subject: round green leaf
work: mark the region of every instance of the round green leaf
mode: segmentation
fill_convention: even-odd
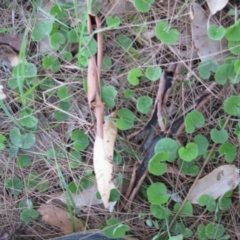
[[[52,34],[50,38],[50,43],[53,48],[53,49],[58,50],[60,49],[61,45],[62,45],[66,42],[66,38],[65,37],[62,33],[58,32],[57,32],[53,34]]]
[[[102,65],[101,69],[105,71],[110,69],[112,65],[112,61],[110,57],[108,56],[104,56],[102,60]]]
[[[217,28],[215,25],[210,25],[208,29],[208,34],[209,38],[211,38],[213,40],[221,40],[224,36],[226,32],[225,28],[221,26]]]
[[[236,147],[231,143],[227,142],[223,144],[222,144],[219,149],[219,153],[226,156],[225,157],[225,158],[228,163],[229,163],[233,162],[237,155],[237,152]]]
[[[159,80],[160,77],[162,73],[162,69],[159,67],[154,67],[156,68],[152,67],[148,67],[146,70],[146,75],[148,79],[154,81]]]
[[[101,95],[102,101],[104,102],[106,107],[111,109],[115,106],[115,102],[114,100],[117,95],[117,93],[116,89],[112,86],[105,86],[102,88]]]
[[[156,1],[154,0],[134,0],[134,2],[133,2],[135,7],[137,10],[138,11],[142,13],[146,13],[150,10],[151,6],[151,4],[152,4]]]
[[[211,137],[211,139],[212,139],[214,143],[223,143],[227,141],[228,137],[228,132],[224,129],[218,130],[214,128],[215,129],[212,129],[210,133]]]
[[[140,97],[137,101],[137,108],[141,113],[146,114],[150,112],[152,108],[153,101],[151,97],[147,96],[144,96]]]
[[[83,131],[79,130],[74,130],[73,132],[72,130],[71,137],[70,135],[72,141],[73,139],[74,143],[73,146],[76,151],[81,151],[85,150],[88,146],[89,145],[89,141],[88,137]]]
[[[127,77],[128,81],[131,85],[136,86],[139,84],[139,77],[143,76],[142,75],[142,71],[141,70],[137,68],[135,68],[131,69],[128,73],[128,76]]]
[[[5,185],[7,189],[8,188],[9,188],[12,194],[15,195],[19,195],[21,192],[23,188],[23,183],[19,178],[15,177],[13,178],[11,178],[7,180]]]
[[[22,168],[27,167],[31,165],[31,158],[28,156],[21,155],[23,156],[18,156],[16,163],[16,164],[18,168]]]
[[[169,196],[165,193],[167,192],[167,188],[166,188],[165,184],[158,182],[150,185],[147,190],[148,201],[153,204],[163,204],[167,202],[169,198]]]
[[[215,199],[211,196],[207,194],[203,194],[198,200],[198,204],[201,206],[206,206],[207,210],[211,212],[215,211],[216,207],[216,203]]]
[[[205,119],[203,115],[198,111],[196,110],[194,110],[190,112],[186,115],[185,122],[186,132],[189,133],[193,133],[196,126],[197,127],[202,127],[205,123]]]
[[[198,68],[199,74],[202,79],[206,79],[205,80],[210,78],[211,72],[214,72],[215,73],[218,68],[218,66],[217,62],[214,61],[210,59],[205,61],[204,61],[200,63],[199,62]]]
[[[121,19],[120,18],[116,16],[117,17],[109,16],[106,18],[106,22],[109,28],[110,27],[118,27],[121,23]]]
[[[70,43],[79,43],[79,35],[78,37],[77,29],[73,29],[69,31],[68,34],[68,39]]]
[[[35,25],[32,33],[32,39],[35,41],[41,41],[45,36],[50,34],[51,30],[52,30],[53,24],[51,21],[47,20],[43,20],[41,21]]]
[[[72,98],[68,91],[68,88],[66,86],[62,86],[58,88],[58,90],[57,95],[62,102],[70,102]]]
[[[226,113],[233,116],[239,116],[240,114],[240,97],[238,96],[231,96],[229,97],[224,101],[223,108]]]
[[[180,168],[181,172],[185,174],[185,175],[196,176],[198,175],[200,169],[198,165],[196,165],[193,161],[191,162],[181,161],[179,165],[179,170]]]
[[[228,210],[230,207],[232,203],[232,201],[230,197],[231,197],[233,192],[232,190],[227,192],[222,196],[221,196],[219,200],[219,204],[218,205],[220,210]]]
[[[155,154],[162,152],[166,152],[168,154],[168,158],[167,161],[171,162],[175,161],[178,156],[179,145],[178,145],[177,141],[174,140],[170,138],[164,138],[160,140],[159,140],[155,146]]]
[[[81,55],[85,57],[86,58],[88,58],[96,54],[97,52],[97,43],[95,39],[91,37],[87,36],[84,36],[82,39],[82,48],[80,50]]]
[[[191,203],[190,202],[186,202],[184,206],[180,212],[180,216],[192,216],[193,214],[193,207]],[[174,211],[176,212],[180,209],[181,205],[180,203],[176,203],[174,206]]]
[[[58,59],[56,57],[52,56],[47,56],[43,58],[42,63],[44,69],[51,69],[54,73],[59,71],[60,69],[60,63]]]
[[[69,62],[71,62],[73,58],[73,56],[71,52],[67,51],[63,51],[61,54],[61,57],[65,60]]]
[[[164,219],[168,218],[171,213],[169,209],[164,207],[163,206],[158,204],[156,205],[157,204],[152,204],[150,208],[150,210],[154,217],[156,217],[158,219]]]
[[[196,144],[194,143],[188,143],[185,148],[183,147],[180,148],[178,152],[180,157],[181,157],[182,160],[187,161],[191,161],[195,159],[198,155],[198,148]]]
[[[69,165],[71,169],[75,169],[79,168],[79,167],[82,163],[82,157],[78,151],[75,151],[73,150],[69,152],[69,156],[70,162],[69,160]]]
[[[116,124],[119,129],[122,130],[127,130],[133,127],[134,123],[134,114],[129,110],[125,108],[120,109],[117,113],[118,119],[116,120]]]
[[[127,88],[124,92],[124,97],[128,99],[131,98],[135,97],[134,96],[134,94],[132,90],[128,89]]]
[[[20,112],[19,116],[19,120],[22,126],[29,128],[34,128],[36,127],[38,123],[38,119],[36,117],[32,116],[33,112],[33,110],[29,108],[26,108]]]
[[[239,41],[240,24],[240,23],[239,19],[236,24],[231,26],[227,28],[226,32],[225,37],[228,41]]]
[[[148,167],[149,172],[154,175],[159,176],[165,173],[167,169],[167,165],[165,163],[161,163],[162,161],[166,161],[168,158],[168,153],[162,152],[161,152],[154,155],[149,162]]]
[[[240,55],[240,40],[238,41],[229,41],[228,44],[228,48],[232,54],[236,55]]]
[[[165,44],[173,44],[178,41],[179,35],[179,31],[178,33],[177,29],[171,29],[167,22],[162,21],[157,24],[155,29],[156,35],[159,40]]]
[[[213,239],[219,239],[224,233],[224,228],[222,224],[215,224],[210,222],[206,227],[205,229],[205,233],[208,238]]]
[[[232,78],[233,72],[234,72],[234,68],[233,64],[227,63],[222,64],[224,65],[219,66],[219,67],[216,72],[215,74],[215,78],[218,84],[223,85],[227,82],[228,79]]]
[[[33,219],[34,219],[38,218],[39,214],[37,210],[33,209],[24,209],[20,214],[20,219],[26,223],[28,223]]]
[[[196,143],[198,147],[198,155],[202,155],[207,151],[209,144],[207,138],[202,135],[198,135],[194,137],[194,143]]]
[[[132,46],[133,42],[132,42],[131,38],[128,37],[122,34],[118,34],[120,35],[117,35],[116,39],[118,46],[125,48],[123,49],[128,49]]]

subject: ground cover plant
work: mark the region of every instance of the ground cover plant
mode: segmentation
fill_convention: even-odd
[[[240,28],[238,1],[156,1],[152,0],[112,1],[99,0],[85,1],[8,1],[0,2],[1,33],[0,38],[1,59],[0,78],[0,207],[0,239],[49,239],[77,232],[80,236],[100,234],[112,239],[122,238],[163,240],[194,239],[238,239],[240,235],[239,210],[239,189],[240,98],[239,94],[240,68],[239,34]]]

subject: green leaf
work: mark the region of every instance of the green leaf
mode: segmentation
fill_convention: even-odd
[[[112,61],[110,57],[108,56],[104,56],[102,60],[102,65],[101,69],[104,71],[110,70],[110,69],[112,65]]]
[[[66,17],[65,15],[64,8],[59,6],[60,5],[54,5],[50,10],[50,14],[60,20],[62,20]]]
[[[155,154],[150,160],[148,165],[148,169],[150,173],[154,175],[159,176],[165,173],[167,169],[167,165],[165,163],[161,163],[162,161],[166,161],[168,158],[168,153],[162,152]]]
[[[35,189],[41,181],[41,179],[38,173],[32,172],[34,173],[29,173],[25,178],[25,186],[27,190],[31,191]]]
[[[21,135],[20,130],[18,128],[14,127],[10,132],[10,137],[11,141],[15,146],[19,148],[28,149],[32,147],[35,143],[35,135],[31,133],[25,134],[26,135]]]
[[[217,62],[214,61],[210,59],[205,61],[204,61],[199,64],[198,67],[199,74],[202,79],[206,79],[205,80],[210,78],[211,74],[211,72],[214,72],[215,73],[218,68],[218,66]]]
[[[158,182],[157,183],[153,183],[148,187],[147,191],[148,201],[153,204],[162,204],[166,203],[169,199],[169,195],[167,195],[167,189],[165,185],[165,184]]]
[[[85,150],[88,146],[89,145],[89,141],[88,137],[83,131],[79,130],[76,130],[72,131],[70,138],[74,141],[74,144],[73,145],[75,150],[77,151],[81,151]]]
[[[179,165],[179,170],[180,168],[181,172],[185,174],[185,175],[196,176],[198,175],[200,169],[199,166],[194,163],[194,161],[191,162],[181,161]]]
[[[234,68],[232,64],[224,64],[220,66],[217,70],[215,74],[215,78],[218,84],[223,85],[224,85],[232,74],[232,73],[234,70]]]
[[[73,29],[69,31],[68,34],[68,39],[70,43],[79,43],[79,39],[78,32],[77,33],[78,29]]]
[[[21,155],[23,156],[18,156],[16,163],[16,164],[18,168],[22,168],[27,167],[31,165],[31,158],[28,156]]]
[[[120,18],[116,16],[117,17],[109,16],[106,18],[106,22],[109,28],[110,27],[118,27],[121,23],[121,19]]]
[[[128,37],[122,34],[118,34],[120,35],[117,35],[116,40],[119,47],[123,47],[124,49],[128,49],[132,46],[133,42],[132,42],[131,38]]]
[[[43,20],[41,21],[35,25],[33,30],[32,33],[32,39],[35,41],[41,41],[45,36],[50,34],[52,30],[53,24],[51,21],[47,20]]]
[[[175,161],[178,156],[179,145],[178,145],[177,141],[174,140],[170,138],[164,138],[160,140],[159,140],[155,146],[155,154],[162,152],[166,152],[168,154],[168,158],[167,161],[171,162]]]
[[[207,194],[203,194],[198,200],[198,204],[201,206],[206,206],[207,210],[211,212],[214,212],[216,208],[216,203],[215,199],[211,196]]]
[[[139,79],[142,75],[142,73],[141,69],[135,68],[131,69],[128,73],[128,76],[127,77],[128,81],[131,85],[136,86],[139,84]]]
[[[209,144],[207,138],[202,135],[196,135],[194,138],[194,143],[196,143],[198,147],[198,155],[202,155],[207,151]]]
[[[159,40],[165,44],[172,44],[176,43],[179,37],[179,31],[178,33],[177,29],[171,29],[167,22],[162,21],[157,24],[155,29],[156,35]]]
[[[6,141],[6,137],[4,135],[0,134],[0,151],[5,149],[5,145],[4,142]]]
[[[20,214],[20,219],[26,223],[28,223],[33,219],[35,219],[39,217],[39,214],[37,210],[33,209],[24,209]]]
[[[158,219],[165,219],[169,217],[171,213],[169,209],[162,206],[163,205],[156,204],[158,205],[154,204],[151,204],[150,210],[154,217],[156,217]]]
[[[198,239],[201,240],[206,240],[207,238],[206,234],[205,233],[206,226],[202,225],[204,224],[199,224],[197,228],[198,234]]]
[[[122,163],[122,158],[121,154],[115,151],[114,152],[113,160],[114,164],[118,165]]]
[[[62,86],[58,88],[57,96],[58,96],[61,101],[66,102],[70,102],[72,98],[68,91],[68,88],[66,86]]]
[[[160,79],[162,73],[162,69],[159,67],[154,67],[156,68],[152,67],[148,67],[146,70],[146,74],[145,72],[147,78],[150,80],[155,81]]]
[[[32,129],[30,128],[34,128],[36,127],[38,123],[38,119],[36,117],[32,116],[33,112],[33,110],[29,108],[26,108],[20,112],[19,117],[20,124],[23,126]]]
[[[168,239],[169,240],[183,240],[183,235],[179,235],[177,236],[173,236]]]
[[[151,111],[153,102],[152,98],[148,96],[140,96],[142,97],[138,98],[137,103],[137,107],[138,111],[144,114],[148,114]]]
[[[213,239],[218,239],[223,235],[225,230],[222,224],[215,224],[210,222],[206,227],[205,229],[205,233],[208,238]]]
[[[186,202],[179,215],[183,217],[188,216],[192,216],[193,214],[193,207],[191,203],[190,202]],[[175,203],[174,207],[174,211],[176,212],[180,209],[181,205],[180,203]]]
[[[131,129],[134,125],[134,114],[129,110],[125,108],[120,109],[117,113],[118,119],[116,120],[116,124],[119,129],[122,130],[126,130]]]
[[[185,148],[183,147],[180,148],[178,152],[180,157],[181,157],[182,160],[187,161],[191,161],[195,159],[198,155],[198,148],[196,144],[194,143],[188,143]]]
[[[31,200],[32,199],[24,198],[22,199],[21,199],[18,205],[21,210],[26,209],[24,208],[32,209],[33,208],[33,204]]]
[[[68,119],[69,117],[69,115],[59,110],[55,110],[57,111],[54,111],[54,118],[55,118],[59,121],[64,121]]]
[[[82,49],[80,51],[81,55],[87,58],[88,58],[96,54],[97,52],[97,43],[95,39],[88,36],[84,36],[82,39]]]
[[[82,157],[78,151],[75,151],[73,150],[69,152],[69,156],[70,162],[69,160],[69,165],[71,169],[75,169],[79,168],[79,167],[82,163]]]
[[[239,116],[240,114],[240,97],[238,96],[231,96],[229,97],[224,101],[223,108],[226,113],[233,116]]]
[[[147,13],[151,8],[151,4],[152,4],[156,1],[154,0],[134,0],[134,2],[133,3],[137,11],[143,13]]]
[[[19,195],[21,192],[23,188],[23,183],[19,178],[15,177],[13,178],[11,178],[7,180],[5,184],[6,188],[9,188],[11,192],[11,194],[15,195]]]
[[[240,55],[240,40],[236,41],[229,41],[228,44],[228,48],[232,54],[236,55]]]
[[[227,142],[223,144],[222,144],[219,149],[219,153],[223,155],[225,155],[225,160],[229,163],[233,162],[237,155],[237,151],[235,146],[231,143]]]
[[[228,41],[239,41],[240,24],[240,22],[239,20],[236,24],[231,26],[227,28],[226,32],[225,37]]]
[[[124,97],[128,99],[131,98],[135,97],[134,96],[134,94],[132,90],[128,89],[127,88],[124,92]]]
[[[44,57],[42,61],[42,65],[44,69],[49,69],[53,71],[54,73],[59,71],[60,69],[60,63],[58,59],[54,56],[47,56],[45,57]]]
[[[196,127],[202,127],[205,123],[205,119],[203,115],[199,111],[195,110],[194,110],[190,112],[186,115],[185,122],[186,132],[189,133],[193,133]]]
[[[228,137],[228,132],[224,129],[218,130],[214,128],[215,129],[212,129],[210,133],[211,137],[211,139],[212,139],[214,143],[223,143],[227,141]]]
[[[230,198],[232,195],[233,191],[232,190],[227,192],[219,198],[219,202],[218,202],[219,204],[218,205],[220,210],[228,210],[232,204],[231,198]]]
[[[117,93],[116,89],[112,86],[104,86],[102,89],[101,93],[102,101],[104,102],[106,107],[111,109],[115,106],[115,102],[114,100],[117,95]]]
[[[121,195],[117,189],[111,189],[110,193],[109,202],[114,202],[119,200]]]
[[[225,28],[221,26],[217,28],[215,25],[210,25],[208,29],[208,35],[210,39],[215,40],[217,41],[222,39],[224,36],[226,32]]]
[[[66,40],[65,36],[60,32],[55,32],[55,33],[51,35],[50,39],[50,43],[54,50],[59,50],[64,43],[65,45]]]

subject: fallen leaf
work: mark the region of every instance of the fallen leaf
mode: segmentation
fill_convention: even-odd
[[[20,51],[21,45],[21,41],[17,38],[15,38],[13,37],[0,35],[0,45],[6,45],[12,48],[15,52],[19,53]]]
[[[211,15],[213,15],[217,12],[221,10],[227,5],[228,1],[229,0],[206,0],[207,3],[211,13]]]
[[[68,234],[73,232],[73,224],[70,218],[70,216],[68,212],[64,210],[53,205],[41,204],[38,210],[38,212],[42,215],[42,219],[45,223],[58,228],[65,234]],[[76,231],[84,231],[84,227],[83,224],[79,218],[73,217],[75,228]]]
[[[2,100],[6,98],[6,96],[3,91],[3,87],[4,86],[0,85],[0,100]]]
[[[89,188],[83,191],[78,194],[72,194],[71,196],[74,202],[76,207],[80,208],[85,207],[90,207],[96,205],[102,204],[103,203],[102,199],[98,199],[96,196],[98,189],[97,184],[94,184]],[[57,199],[63,202],[64,203],[66,203],[68,199],[68,195],[65,193],[61,192],[50,197],[52,198],[46,203],[50,203],[53,200]],[[108,209],[111,213],[116,203],[117,202],[110,202],[109,205]],[[115,189],[116,188],[114,184],[111,184],[111,189]]]
[[[210,173],[206,176],[199,180],[197,182],[193,189],[188,198],[189,201],[193,203],[197,203],[199,197],[205,194],[211,195],[215,199],[219,198],[221,196],[228,191],[235,189],[240,182],[239,168],[238,170],[234,165],[224,165],[217,168]]]
[[[3,64],[10,63],[11,67],[17,66],[20,62],[18,55],[18,53],[13,50],[10,46],[6,45],[1,45],[0,43],[0,58],[3,63]]]
[[[203,8],[198,4],[196,3],[192,3],[191,6],[191,10],[192,22],[191,26],[192,30],[192,38],[198,55],[201,60],[204,61],[208,59],[210,59],[214,60],[218,62],[223,60],[227,54],[227,43],[225,39],[223,39],[220,41],[215,41],[209,38],[208,35],[207,31],[208,21],[208,17],[205,12]]]

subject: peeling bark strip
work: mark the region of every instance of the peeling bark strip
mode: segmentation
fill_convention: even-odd
[[[117,134],[117,129],[116,124],[112,121],[106,120],[104,124],[104,105],[100,97],[100,79],[101,69],[103,50],[103,42],[102,33],[97,33],[92,36],[97,42],[97,53],[89,58],[88,67],[88,102],[89,106],[94,112],[96,120],[96,133],[93,152],[93,157],[94,169],[99,193],[100,193],[105,208],[109,208],[109,202],[110,192],[112,188],[113,184],[112,180],[113,166],[113,158],[114,146]],[[97,16],[93,14],[90,6],[89,6],[89,11],[87,20],[88,32],[90,37],[94,30],[101,28],[100,22]],[[116,111],[111,116],[116,118]]]

